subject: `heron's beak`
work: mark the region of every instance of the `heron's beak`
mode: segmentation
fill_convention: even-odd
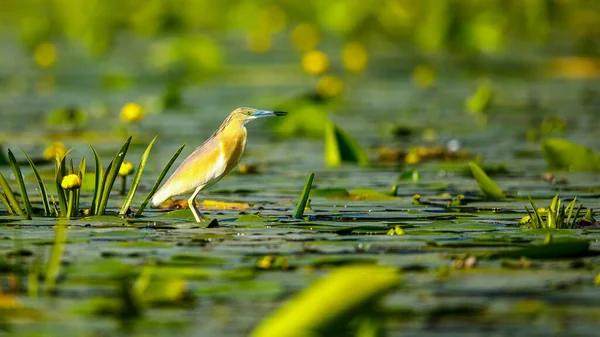
[[[287,115],[287,112],[277,111],[261,110],[257,110],[253,112],[251,116],[256,118],[267,117],[279,116],[283,116]]]

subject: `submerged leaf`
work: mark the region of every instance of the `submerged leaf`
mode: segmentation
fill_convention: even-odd
[[[487,198],[494,199],[503,199],[506,197],[502,191],[490,177],[474,162],[470,162],[469,166],[474,177],[479,187]]]
[[[600,171],[600,154],[584,146],[561,139],[554,138],[544,139],[541,145],[542,153],[548,165],[549,169],[576,171],[591,171],[593,172]]]

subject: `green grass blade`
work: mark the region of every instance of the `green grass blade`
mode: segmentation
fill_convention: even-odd
[[[63,217],[67,215],[67,204],[66,191],[61,187],[62,180],[66,173],[65,167],[66,155],[61,159],[56,157],[55,168],[55,180],[57,193],[59,204],[59,217]]]
[[[569,226],[569,228],[575,228],[577,224],[577,220],[579,217],[581,211],[583,207],[583,204],[580,204],[572,221],[572,222]]]
[[[21,151],[27,160],[35,176],[38,183],[39,188],[39,192],[42,199],[44,210],[45,215],[47,216],[51,215],[50,205],[48,199],[47,190],[43,181],[36,166],[29,156],[21,149]]]
[[[85,157],[82,157],[78,168],[77,174],[79,177],[83,185],[83,183],[86,171],[86,161]],[[78,190],[75,190],[74,211],[74,216],[78,215],[79,210],[80,198],[80,189],[76,189]]]
[[[67,175],[73,174],[75,173],[74,168],[73,160],[71,157],[69,160],[69,166],[67,174],[69,174]]]
[[[556,194],[552,201],[550,205],[550,210],[555,211],[559,209],[560,203],[559,195],[557,194]]]
[[[576,197],[567,205],[568,217],[567,215],[566,226],[568,228],[570,228],[570,222],[573,212],[577,197]]]
[[[0,172],[0,186],[4,192],[4,194],[13,212],[17,214],[18,215],[24,215],[24,213],[19,204],[11,189],[3,175]]]
[[[472,174],[478,185],[481,190],[486,198],[493,199],[504,199],[505,195],[495,182],[474,162],[469,162],[468,164],[471,170]]]
[[[149,156],[150,152],[157,137],[155,136],[149,144],[146,149],[142,156],[134,177],[128,194],[125,201],[122,206],[121,211],[120,209],[119,215],[124,216],[129,208],[132,202],[143,172]]]
[[[10,215],[14,215],[15,214],[11,207],[9,202],[4,194],[0,192],[0,200],[5,206],[5,207]]]
[[[102,194],[103,178],[102,166],[100,158],[95,148],[91,144],[90,147],[94,155],[95,163],[95,180],[94,191],[91,204],[90,211],[90,215],[95,215],[97,211],[97,206]]]
[[[546,223],[547,221],[547,228],[557,228],[557,219],[555,211],[551,208],[549,208],[547,212]]]
[[[21,198],[25,208],[26,214],[29,220],[33,214],[33,209],[30,202],[26,189],[22,173],[14,155],[10,149],[8,151],[8,156],[10,165],[17,181],[18,186],[21,194]]]
[[[59,221],[55,228],[55,234],[54,243],[49,261],[47,267],[45,275],[44,290],[46,294],[52,293],[56,288],[56,280],[58,276],[60,271],[61,261],[66,241],[66,225],[63,221]]]
[[[312,184],[314,177],[314,173],[310,173],[307,179],[303,190],[296,207],[295,211],[293,215],[293,218],[298,219],[302,219],[303,217],[305,208],[309,197]]]
[[[114,164],[114,160],[111,160],[108,165],[102,176],[102,181],[103,183],[101,187],[102,193],[99,194],[100,198],[97,202],[96,207],[95,214],[97,215],[101,215],[104,213],[100,213],[100,209],[103,196],[106,185],[106,181],[108,180],[108,175],[110,172]]]
[[[148,194],[146,198],[139,208],[135,215],[137,217],[141,216],[145,208],[156,191],[162,182],[162,181],[177,158],[185,146],[185,143],[175,152],[161,172],[154,185]]]
[[[97,214],[100,215],[104,214],[109,198],[111,191],[119,171],[121,165],[126,155],[129,145],[131,141],[132,137],[130,136],[125,142],[119,150],[115,156],[113,160],[113,164],[109,171],[107,168],[108,173],[104,181],[104,185],[103,189],[102,196]]]
[[[525,206],[525,208],[530,218],[531,223],[532,225],[531,227],[535,229],[538,228],[539,228],[539,224],[532,214],[529,210],[527,206]]]
[[[537,208],[531,197],[529,197],[529,201],[532,207],[532,210],[534,214],[536,221],[538,221],[539,225],[539,227],[546,228],[546,224],[545,223],[542,219],[537,210]]]

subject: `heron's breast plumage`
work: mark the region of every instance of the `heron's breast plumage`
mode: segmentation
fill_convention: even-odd
[[[240,161],[245,149],[246,141],[246,131],[245,126],[241,125],[231,125],[210,138],[190,155],[184,161],[176,170],[163,186],[157,191],[153,200],[160,203],[171,196],[182,194],[193,190],[201,186],[205,188],[212,186],[233,169]]]

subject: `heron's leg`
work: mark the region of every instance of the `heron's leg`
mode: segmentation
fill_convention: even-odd
[[[203,220],[207,220],[207,218],[196,208],[195,203],[195,199],[198,194],[203,188],[205,186],[199,186],[188,200],[188,205],[194,216],[196,220],[196,222],[200,222]]]

